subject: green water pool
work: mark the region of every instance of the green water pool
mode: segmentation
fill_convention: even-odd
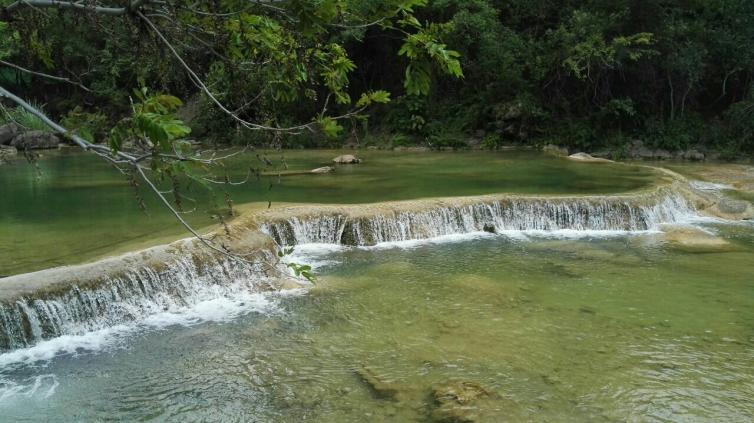
[[[75,353],[32,365],[1,366],[0,414],[13,421],[72,421],[127,420],[131,421],[386,422],[476,421],[483,422],[742,422],[754,419],[754,262],[754,228],[750,225],[712,227],[735,246],[726,252],[697,254],[669,249],[650,235],[572,239],[541,238],[517,239],[493,235],[447,243],[428,242],[406,247],[300,252],[298,259],[318,265],[319,285],[304,294],[271,299],[263,307],[248,298],[200,307],[205,317],[161,316],[113,344],[93,340]],[[465,386],[464,402],[447,393]]]
[[[120,173],[95,157],[72,150],[44,152],[34,167],[23,160],[0,166],[0,277],[66,264],[73,264],[174,239],[188,234],[146,190],[134,190]],[[418,153],[375,151],[358,151],[364,162],[353,166],[340,166],[334,174],[252,178],[248,184],[228,189],[228,195],[235,203],[260,202],[265,204],[284,202],[313,203],[360,203],[430,197],[485,194],[498,192],[552,194],[577,193],[592,194],[627,191],[646,186],[655,178],[648,169],[637,166],[601,165],[578,163],[532,151]],[[292,150],[281,152],[248,152],[228,159],[227,171],[234,180],[243,180],[250,167],[268,172],[314,169],[331,163],[332,158],[349,151],[305,151]],[[184,217],[197,228],[216,223],[211,216],[227,208],[225,192],[217,190],[214,197],[196,184],[184,188],[184,210],[195,210]],[[138,207],[137,192],[145,198],[146,213]]]

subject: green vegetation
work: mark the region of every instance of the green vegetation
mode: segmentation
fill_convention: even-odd
[[[0,66],[0,85],[35,102],[87,139],[105,143],[110,128],[132,114],[133,90],[149,87],[152,93],[172,95],[185,101],[174,120],[186,120],[195,138],[225,142],[317,147],[349,144],[398,146],[420,144],[436,147],[465,147],[470,137],[487,149],[506,144],[539,145],[553,143],[586,150],[608,149],[621,153],[637,138],[649,147],[676,150],[703,146],[732,156],[754,152],[754,3],[747,0],[686,1],[650,0],[587,1],[523,0],[294,0],[278,2],[204,1],[192,3],[113,0],[86,4],[123,9],[123,13],[99,13],[92,8],[42,7],[44,2],[25,8],[26,3],[3,0],[4,12],[0,16],[0,60],[18,67]],[[16,67],[56,76],[52,79],[25,72]]]

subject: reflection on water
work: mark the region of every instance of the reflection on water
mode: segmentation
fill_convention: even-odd
[[[157,330],[146,328],[122,347],[59,357],[50,361],[3,370],[3,393],[21,387],[0,401],[0,413],[15,420],[64,420],[133,419],[185,421],[463,421],[750,421],[754,413],[754,260],[754,231],[745,225],[715,228],[737,246],[729,252],[700,254],[675,251],[653,243],[648,235],[574,240],[536,238],[524,241],[490,235],[462,242],[411,244],[411,248],[330,249],[299,255],[319,264],[320,283],[306,295],[276,299],[276,313],[254,312],[225,321],[175,325]],[[37,378],[42,386],[29,396]]]

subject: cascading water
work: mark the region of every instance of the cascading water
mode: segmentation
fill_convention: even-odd
[[[659,224],[679,222],[696,215],[694,207],[679,191],[667,187],[651,193],[626,196],[553,198],[515,197],[481,197],[477,199],[433,200],[372,206],[308,209],[308,213],[293,213],[284,219],[274,210],[259,219],[261,231],[281,245],[317,243],[372,246],[382,242],[402,241],[482,231],[492,232],[537,230],[552,231],[561,229],[639,231],[658,228]],[[187,256],[170,260],[158,271],[149,266],[108,277],[100,276],[87,280],[72,276],[63,280],[63,288],[9,296],[0,301],[0,349],[12,349],[30,346],[40,341],[65,335],[77,335],[133,321],[174,308],[190,306],[203,301],[266,289],[267,273],[263,265],[276,262],[272,249],[266,246],[256,266],[225,259],[200,260]],[[36,274],[25,275],[27,281]]]
[[[662,192],[638,199],[630,197],[570,198],[507,198],[457,206],[444,205],[419,211],[403,211],[397,210],[366,217],[350,217],[342,213],[320,215],[307,218],[296,217],[263,224],[262,229],[282,245],[321,243],[366,246],[386,242],[402,241],[482,231],[492,232],[537,230],[550,231],[566,229],[575,230],[597,230],[639,231],[654,229],[660,224],[678,222],[696,214],[694,208],[682,195],[672,192]]]
[[[75,285],[56,293],[37,298],[21,297],[12,302],[0,302],[0,349],[13,349],[33,345],[42,340],[65,335],[77,335],[136,320],[164,311],[193,305],[199,302],[222,297],[232,297],[238,293],[259,291],[266,288],[265,272],[261,265],[250,265],[227,259],[214,260],[200,264],[189,258],[177,260],[160,272],[148,267],[129,272],[119,277],[105,279],[91,287]]]

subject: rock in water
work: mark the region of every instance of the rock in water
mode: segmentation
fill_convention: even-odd
[[[662,229],[665,241],[677,248],[692,252],[711,252],[724,251],[730,248],[730,243],[723,239],[699,228],[690,226],[668,225],[664,225]]]
[[[754,206],[750,203],[744,201],[723,197],[714,205],[704,210],[705,214],[711,215],[729,220],[749,220],[754,219]]]
[[[398,393],[397,387],[390,381],[386,380],[368,367],[365,366],[355,371],[362,381],[367,385],[377,398],[384,399],[395,399]]]
[[[361,159],[358,158],[353,155],[349,154],[345,155],[342,155],[337,157],[333,159],[333,162],[337,164],[357,164],[361,162]]]
[[[330,166],[325,166],[323,167],[317,168],[310,171],[310,173],[317,174],[331,173],[332,172],[336,169]]]
[[[576,161],[586,162],[593,163],[608,163],[614,161],[606,159],[594,157],[586,153],[581,152],[579,153],[572,154],[568,156],[568,159]]]
[[[18,135],[11,140],[11,145],[19,149],[48,149],[57,148],[60,141],[58,137],[54,134],[42,131],[30,131]]]
[[[0,145],[9,145],[13,138],[17,136],[19,132],[18,126],[14,123],[10,123],[0,127]]]
[[[462,382],[454,382],[438,387],[433,390],[433,396],[435,404],[435,408],[431,413],[431,421],[440,422],[474,422],[480,420],[478,415],[479,407],[474,406],[477,400],[491,397],[490,392],[480,385],[474,382],[460,381]]]

